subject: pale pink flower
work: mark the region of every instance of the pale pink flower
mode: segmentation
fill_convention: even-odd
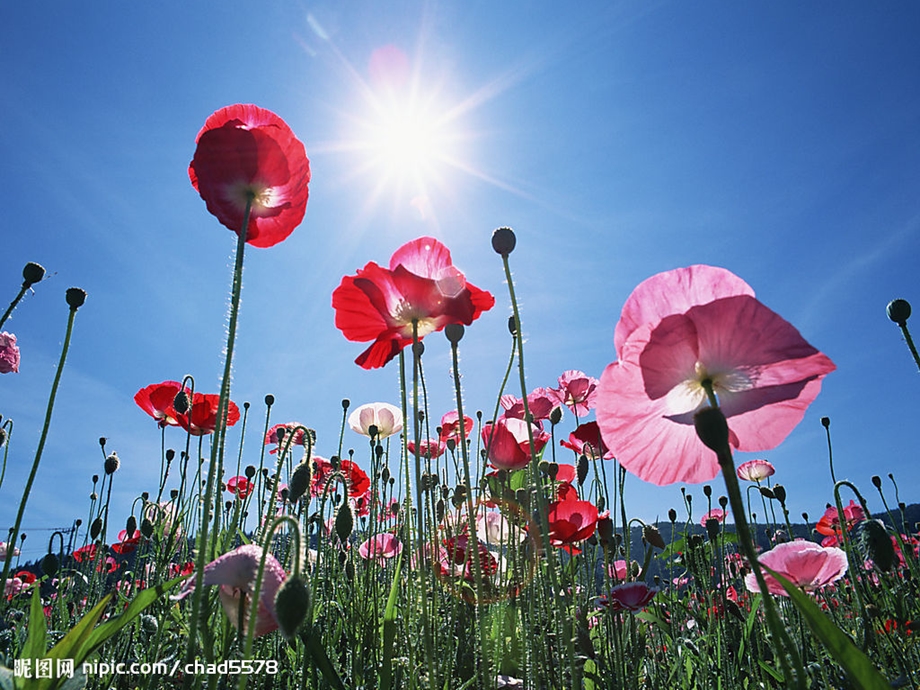
[[[847,570],[847,559],[844,551],[836,547],[825,547],[806,540],[796,540],[779,544],[759,557],[761,563],[798,586],[808,591],[824,587],[842,578]],[[788,596],[786,591],[777,580],[765,572],[764,577],[769,591],[775,595]],[[761,592],[755,574],[751,573],[745,576],[745,585],[750,592]]]
[[[16,343],[16,335],[4,331],[0,333],[0,373],[4,374],[9,373],[18,373],[20,362],[20,351]]]
[[[775,468],[771,463],[763,459],[755,459],[743,463],[737,467],[737,475],[740,479],[748,481],[759,482],[775,473]]]
[[[695,266],[662,273],[641,283],[627,301],[614,335],[618,361],[608,366],[601,378],[596,413],[604,441],[627,470],[654,484],[710,481],[720,472],[716,455],[701,442],[694,429],[694,414],[709,404],[704,383],[711,384],[730,428],[729,443],[736,450],[757,452],[774,448],[792,431],[820,390],[822,378],[836,368],[830,359],[807,343],[793,326],[755,299],[749,286],[726,270],[707,266]]]
[[[403,427],[403,420],[401,410],[395,406],[387,403],[379,402],[362,405],[356,409],[348,416],[348,423],[351,428],[358,433],[366,436],[370,436],[369,430],[370,426],[376,426],[377,434],[376,439],[381,440],[401,431]]]
[[[366,560],[373,560],[382,565],[389,559],[396,557],[402,552],[403,545],[393,534],[387,533],[380,533],[373,536],[361,544],[358,548],[359,555]]]
[[[11,557],[20,556],[20,551],[17,547],[13,547],[11,553],[6,542],[0,541],[0,561],[6,560]]]
[[[238,547],[205,566],[203,585],[219,585],[219,597],[233,627],[238,626],[241,604],[243,608],[243,620],[244,630],[248,625],[250,607],[263,550],[260,545],[250,544]],[[270,552],[266,557],[259,597],[259,602],[255,630],[255,636],[261,636],[278,628],[275,611],[275,595],[287,576],[282,566]],[[194,590],[195,578],[190,578],[182,590],[174,599],[182,599]]]
[[[527,397],[528,411],[534,421],[549,420],[554,408],[561,408],[559,397],[554,389],[540,387],[530,392]],[[500,403],[505,411],[503,416],[523,420],[525,416],[523,399],[507,394],[500,397]]]

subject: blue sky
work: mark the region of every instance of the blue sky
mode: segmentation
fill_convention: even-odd
[[[254,102],[281,115],[305,144],[314,170],[305,222],[286,242],[271,249],[248,250],[232,399],[251,401],[259,416],[265,393],[276,396],[275,421],[301,420],[319,432],[318,453],[329,456],[337,444],[342,400],[399,402],[396,366],[366,373],[352,362],[365,346],[347,342],[334,326],[330,295],[343,277],[372,259],[384,264],[400,244],[426,233],[442,239],[471,283],[495,293],[498,305],[466,332],[461,362],[467,409],[492,410],[510,346],[505,325],[510,309],[500,261],[488,244],[493,228],[512,225],[519,239],[512,261],[525,331],[529,386],[551,386],[566,368],[598,375],[613,358],[612,333],[622,304],[634,286],[653,273],[698,262],[724,266],[747,280],[762,301],[790,321],[838,366],[804,420],[781,448],[760,454],[775,463],[793,514],[818,516],[832,496],[821,415],[831,416],[837,476],[854,480],[879,509],[869,476],[894,472],[906,501],[916,501],[920,470],[912,434],[920,401],[918,374],[884,306],[896,296],[920,303],[916,269],[920,249],[920,7],[911,3],[583,3],[562,11],[557,3],[393,3],[326,2],[209,5],[93,3],[10,7],[0,30],[0,83],[5,105],[0,176],[6,199],[0,270],[5,300],[14,297],[26,261],[41,262],[50,273],[4,327],[18,336],[23,358],[21,373],[0,377],[0,414],[16,420],[6,477],[0,491],[0,529],[11,527],[38,438],[66,320],[65,289],[75,284],[86,289],[45,452],[24,522],[27,557],[41,555],[48,529],[86,518],[91,475],[103,469],[97,438],[105,436],[124,461],[115,482],[117,524],[141,490],[155,491],[159,467],[159,432],[131,398],[144,385],[194,373],[200,390],[218,391],[234,237],[209,214],[186,176],[197,132],[210,112],[234,102]],[[369,145],[381,123],[367,64],[376,48],[395,45],[409,57],[408,93],[440,122],[419,183]],[[653,520],[681,502],[679,486],[657,488],[630,477],[625,496],[629,515]],[[426,368],[434,417],[452,405],[447,344],[438,333],[428,339]],[[243,457],[258,460],[258,433],[248,434]],[[362,448],[362,439],[348,431],[345,444]],[[181,435],[173,430],[166,443],[179,448]]]

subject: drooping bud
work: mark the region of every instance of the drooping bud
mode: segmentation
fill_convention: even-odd
[[[189,397],[184,389],[178,392],[175,397],[173,403],[174,408],[178,414],[185,414],[190,409],[190,402]]]
[[[870,559],[882,572],[889,572],[896,562],[896,556],[891,538],[882,522],[876,519],[863,520],[857,527],[857,542],[860,546],[861,554],[865,559]]]
[[[895,299],[888,304],[886,309],[888,318],[899,326],[904,327],[911,314],[911,305],[907,300],[901,299]]]
[[[342,502],[337,512],[334,525],[335,533],[344,544],[348,539],[352,533],[354,526],[354,519],[350,505],[348,500]]]
[[[598,519],[597,524],[597,532],[600,543],[606,547],[611,543],[613,536],[613,523],[609,516],[605,516]]]
[[[286,639],[290,641],[308,614],[311,603],[311,596],[308,582],[301,575],[288,577],[279,588],[275,597],[275,613],[279,629]]]
[[[58,571],[60,564],[58,557],[52,553],[48,553],[41,561],[41,568],[43,573],[49,577],[53,577]]]
[[[561,406],[558,406],[553,408],[550,414],[550,421],[553,426],[557,425],[562,421],[563,412]]]
[[[102,530],[103,526],[103,521],[101,517],[97,517],[91,525],[90,530],[90,536],[93,541],[98,537]]]
[[[779,484],[775,484],[773,487],[773,492],[776,498],[780,502],[781,506],[785,504],[787,494],[785,489],[783,485]]]
[[[647,524],[643,526],[642,536],[644,540],[656,548],[665,549],[666,545],[658,529],[653,525]]]
[[[495,252],[506,258],[514,249],[516,245],[516,236],[512,229],[508,227],[500,227],[493,231],[491,242]]]
[[[516,316],[512,315],[509,317],[507,326],[509,331],[512,336],[516,336],[519,330],[518,328]]]
[[[128,538],[132,538],[137,530],[137,521],[134,515],[130,515],[126,521],[126,532]]]
[[[144,517],[140,525],[140,531],[143,536],[149,539],[153,534],[154,530],[154,526],[150,520]]]
[[[675,509],[671,508],[668,512],[668,518],[671,523],[675,523],[677,519],[677,512]]]
[[[579,456],[579,457],[576,469],[577,473],[577,481],[579,486],[583,486],[584,483],[587,477],[589,466],[587,456],[583,454]]]
[[[289,493],[288,498],[291,503],[299,499],[305,494],[311,483],[312,467],[312,463],[308,462],[301,462],[294,470],[290,476],[289,485]]]

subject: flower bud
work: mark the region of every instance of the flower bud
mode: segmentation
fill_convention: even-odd
[[[87,294],[83,289],[73,287],[66,290],[66,301],[73,312],[84,304]]]
[[[154,530],[154,526],[152,522],[148,519],[144,518],[140,525],[140,531],[143,536],[149,539],[153,534]]]
[[[103,521],[101,517],[97,517],[91,525],[90,530],[90,536],[93,541],[98,537],[102,530],[103,526]]]
[[[709,448],[717,453],[729,452],[729,430],[726,418],[719,407],[705,407],[694,415],[694,423],[697,434],[701,441]]]
[[[302,576],[298,575],[287,578],[277,591],[275,598],[275,612],[279,629],[286,639],[290,641],[308,614],[311,603],[311,596],[308,583]]]
[[[460,342],[464,334],[464,326],[461,324],[448,324],[445,328],[445,334],[449,342],[454,345]]]
[[[550,421],[553,426],[557,425],[562,421],[563,412],[561,406],[558,406],[553,408],[550,414]]]
[[[776,498],[780,503],[781,505],[785,504],[787,494],[784,486],[780,484],[773,485],[773,491]]]
[[[42,280],[45,275],[45,268],[39,264],[32,262],[28,262],[23,269],[22,275],[24,280],[23,285],[24,288],[28,288]]]
[[[343,543],[346,542],[352,533],[354,526],[354,520],[349,501],[343,501],[337,512],[334,527],[335,533]]]
[[[666,545],[658,529],[653,525],[647,524],[643,526],[642,536],[645,541],[653,546],[661,549],[665,549]]]
[[[491,244],[495,252],[506,258],[514,249],[516,245],[516,239],[515,234],[511,228],[507,227],[501,227],[492,232]]]
[[[113,452],[105,458],[104,468],[106,475],[111,475],[119,469],[120,465],[120,460],[116,452]]]
[[[671,523],[675,523],[677,519],[677,512],[675,509],[671,508],[668,512],[668,518]]]
[[[881,489],[882,483],[882,482],[881,478],[877,475],[872,475],[871,480],[872,484],[874,485],[876,489]]]
[[[178,414],[183,414],[187,413],[190,407],[190,402],[189,397],[185,390],[180,390],[176,395],[173,402],[173,406]]]
[[[271,394],[266,394],[264,400],[266,406],[270,407],[274,404],[275,400],[274,396]]]
[[[825,416],[823,416],[820,420],[821,423],[824,428],[827,429],[829,428],[831,421],[829,417]]]
[[[886,309],[888,318],[899,326],[904,327],[911,314],[911,307],[908,301],[901,299],[895,299],[888,304]]]
[[[516,317],[513,315],[509,316],[507,327],[509,331],[512,336],[516,336],[519,330]]]
[[[48,553],[41,561],[41,568],[43,573],[49,577],[53,577],[58,571],[60,564],[59,560],[56,555],[52,553]]]
[[[579,486],[583,486],[584,483],[587,477],[589,466],[587,456],[583,454],[579,456],[576,468],[577,474],[577,481]]]
[[[134,515],[130,515],[126,521],[126,532],[128,538],[132,538],[134,534],[137,530],[137,521]]]

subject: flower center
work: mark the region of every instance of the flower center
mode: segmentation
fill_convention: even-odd
[[[669,410],[675,414],[682,414],[692,412],[699,408],[707,401],[709,388],[716,397],[741,392],[753,388],[753,382],[750,376],[739,370],[731,370],[723,372],[711,371],[701,362],[697,361],[694,366],[694,372],[689,378],[679,383],[667,393],[666,400]]]

